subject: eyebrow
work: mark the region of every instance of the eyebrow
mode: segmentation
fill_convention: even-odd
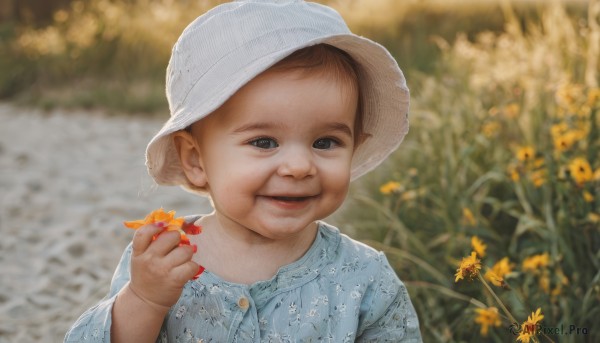
[[[280,124],[261,122],[257,122],[240,126],[233,131],[235,133],[240,133],[250,131],[262,130],[283,128],[285,125]],[[352,137],[352,131],[349,126],[343,123],[337,122],[332,122],[325,125],[326,131],[337,131],[347,135],[347,136]]]

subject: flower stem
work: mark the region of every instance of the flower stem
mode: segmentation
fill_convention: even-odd
[[[506,316],[514,323],[518,323],[511,313],[507,309],[504,304],[496,294],[485,280],[481,275],[482,274],[478,272],[477,274],[478,278],[483,284],[486,288],[491,294],[502,309]]]

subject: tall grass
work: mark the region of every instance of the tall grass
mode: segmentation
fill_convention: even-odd
[[[443,54],[436,73],[413,77],[413,101],[411,107],[411,132],[399,151],[380,171],[368,176],[354,187],[352,202],[336,220],[366,241],[388,252],[400,275],[407,283],[420,318],[425,341],[455,342],[470,341],[508,342],[518,338],[509,330],[513,320],[501,311],[499,321],[482,335],[478,308],[505,306],[520,324],[539,307],[544,316],[542,327],[564,327],[563,333],[547,332],[541,341],[570,342],[595,342],[600,340],[600,332],[596,329],[600,307],[600,99],[597,40],[599,15],[593,14],[595,1],[590,3],[590,18],[569,17],[564,8],[556,2],[541,12],[540,21],[521,24],[508,4],[502,8],[508,21],[502,33],[482,32],[472,41],[461,35],[453,44],[440,39],[438,44]],[[507,258],[501,277],[505,288],[492,286],[502,304],[479,282],[455,281],[455,275],[463,257],[479,246],[470,242],[475,235],[487,246],[487,251],[476,255],[483,265],[481,276],[503,258]],[[581,329],[578,335],[564,333],[572,326]]]
[[[74,0],[68,8],[55,13],[51,24],[41,27],[5,25],[0,26],[0,98],[16,99],[24,103],[49,108],[57,106],[68,107],[100,107],[120,111],[144,113],[166,111],[166,100],[164,96],[164,75],[171,48],[184,27],[197,16],[223,0],[132,0],[126,1],[104,0]],[[465,32],[469,38],[483,30],[501,31],[504,19],[500,14],[497,1],[450,1],[430,0],[417,2],[385,0],[321,0],[339,10],[348,21],[353,30],[386,45],[408,73],[415,71],[432,72],[440,52],[432,38],[433,34],[451,42],[458,32]],[[519,6],[519,17],[536,17],[535,5]]]

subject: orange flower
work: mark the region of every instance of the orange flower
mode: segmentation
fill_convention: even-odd
[[[476,258],[476,252],[473,251],[470,256],[464,257],[461,262],[459,267],[455,275],[455,282],[457,282],[461,279],[468,278],[466,279],[470,280],[474,279],[478,274],[481,268],[481,264],[480,260]]]
[[[388,195],[396,192],[400,192],[402,189],[402,187],[400,183],[395,181],[389,181],[381,186],[380,188],[380,192],[385,195]]]
[[[522,162],[527,162],[532,161],[535,156],[535,151],[533,147],[529,146],[521,146],[517,151],[516,155],[518,160]]]
[[[489,330],[489,326],[497,327],[501,325],[501,321],[496,307],[491,307],[487,308],[479,308],[474,311],[479,315],[475,318],[475,322],[481,325],[480,332],[482,336],[487,336]]]
[[[534,255],[527,258],[523,261],[522,266],[523,271],[536,273],[548,265],[550,261],[550,257],[548,253],[544,253],[542,254]]]
[[[541,312],[541,308],[539,308],[529,316],[526,321],[522,323],[520,335],[519,335],[516,340],[524,343],[528,343],[533,336],[537,335],[540,327],[539,322],[545,317]]]
[[[163,228],[162,232],[169,231],[178,231],[180,234],[180,245],[190,245],[190,241],[187,235],[195,235],[201,233],[201,227],[191,223],[186,223],[184,217],[175,218],[175,211],[164,212],[163,208],[155,210],[146,216],[143,220],[125,221],[124,225],[128,228],[136,230],[143,226],[151,224]],[[205,268],[201,265],[196,275],[191,278],[195,280],[202,274]],[[153,238],[154,241],[158,235],[155,235]]]
[[[571,161],[568,167],[569,167],[570,174],[576,183],[580,186],[586,182],[593,180],[593,172],[591,167],[588,161],[584,158],[576,158]]]
[[[186,234],[194,235],[201,233],[201,227],[197,226],[192,223],[186,223],[183,217],[175,218],[175,211],[164,212],[163,208],[160,208],[147,215],[143,220],[125,221],[124,224],[127,227],[135,230],[146,225],[152,224],[163,228],[163,231],[178,231],[181,236],[181,245],[189,245],[190,243],[189,239]],[[154,239],[156,239],[155,235]]]
[[[476,236],[471,237],[471,245],[476,254],[481,257],[485,257],[487,246],[483,241]]]
[[[499,261],[489,270],[488,270],[484,276],[485,279],[489,281],[496,286],[501,287],[507,287],[506,282],[505,284],[504,278],[507,274],[511,273],[515,263],[510,263],[508,257],[504,257]]]

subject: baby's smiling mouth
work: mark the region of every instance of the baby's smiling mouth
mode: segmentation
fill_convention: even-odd
[[[271,196],[270,198],[281,201],[285,201],[298,202],[310,199],[313,196]]]

